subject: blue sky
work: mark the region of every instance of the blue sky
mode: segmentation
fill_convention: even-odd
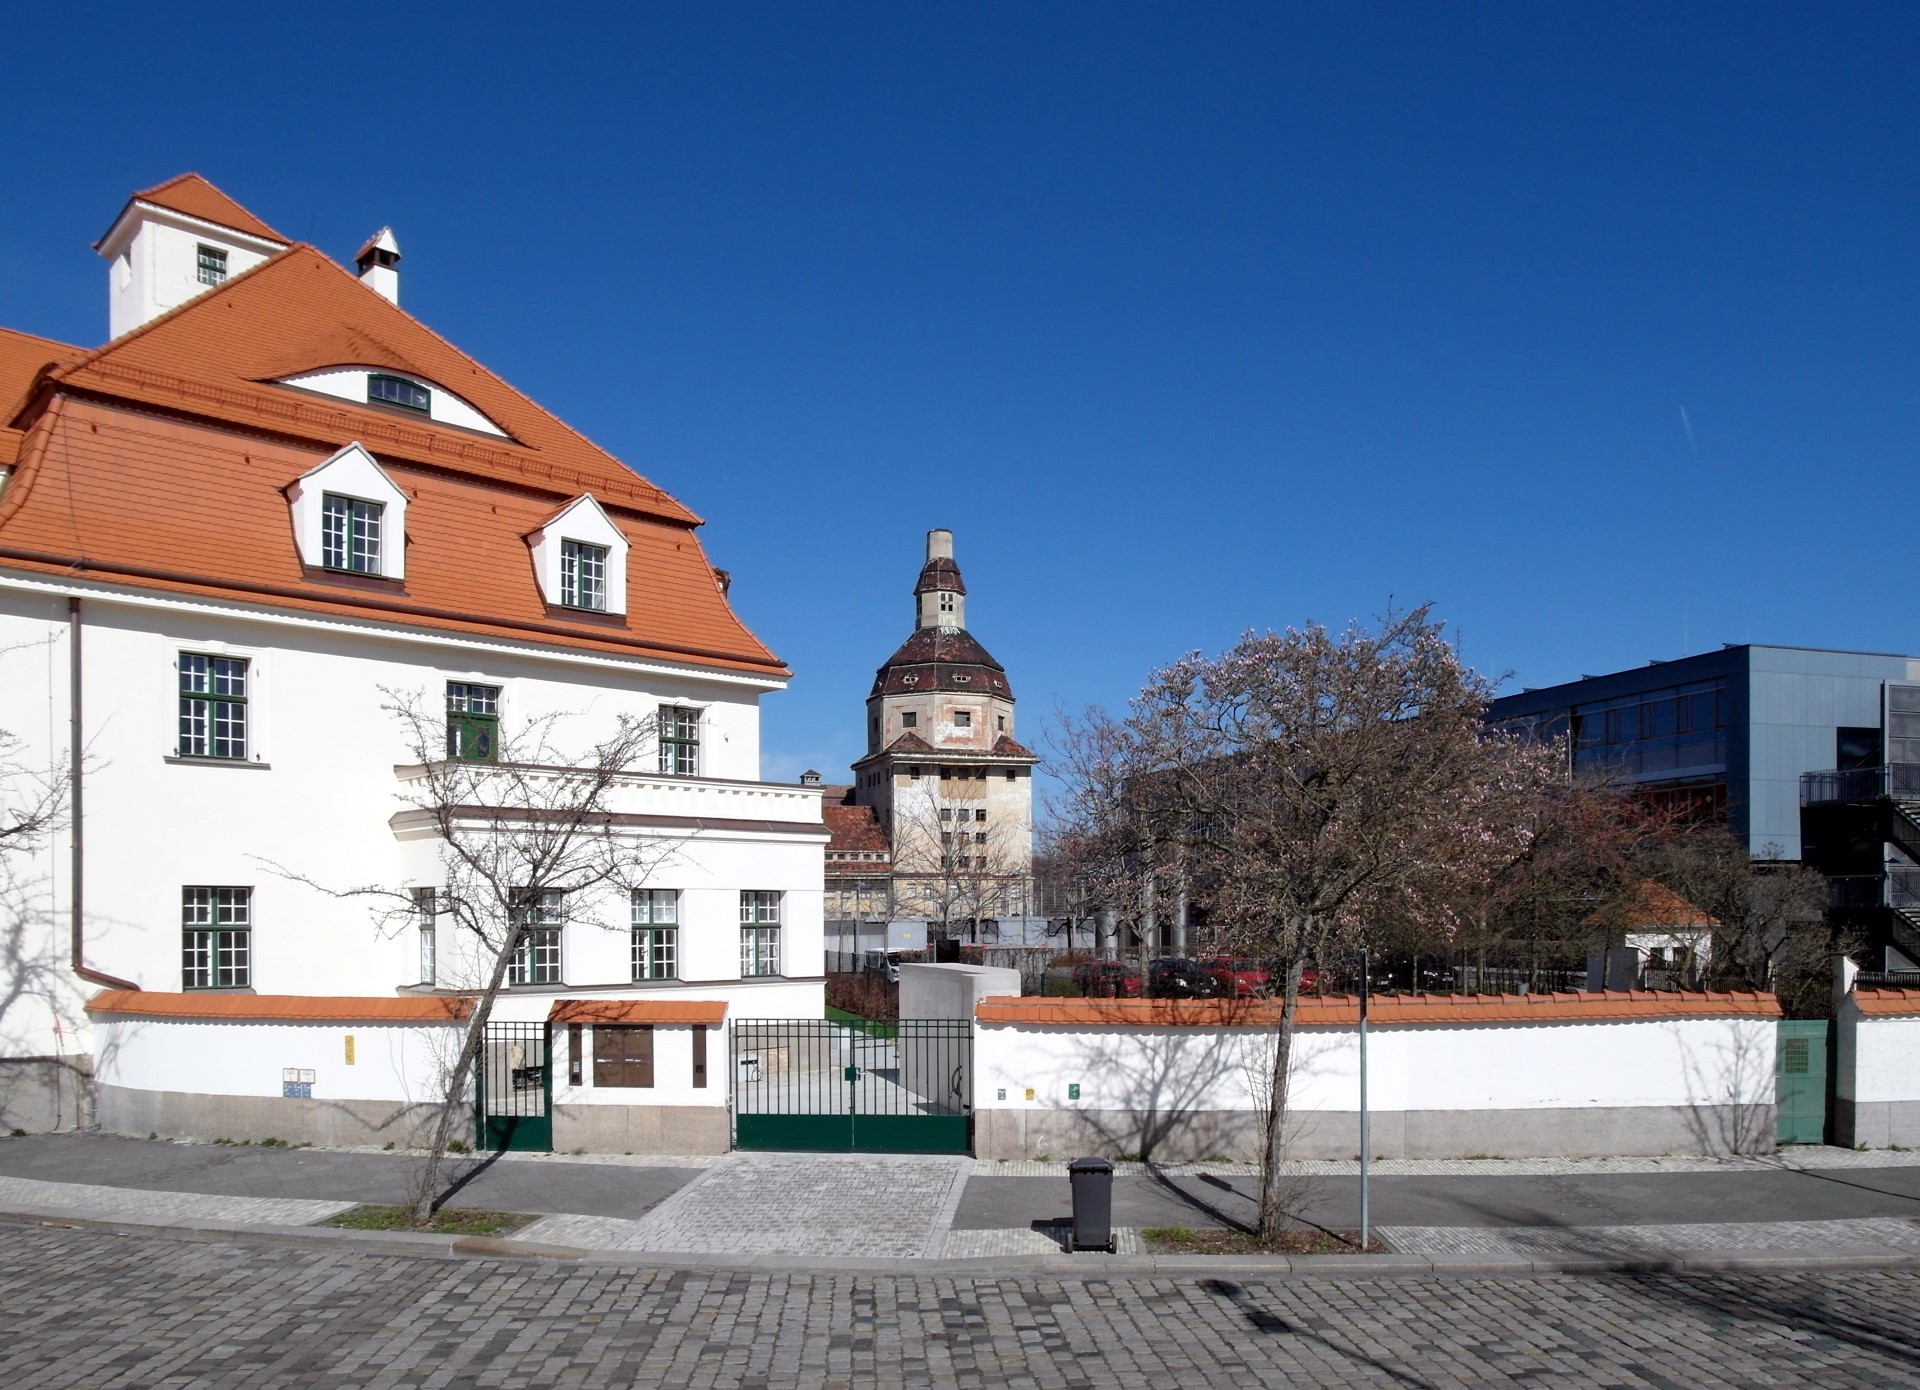
[[[413,312],[710,518],[704,537],[744,616],[797,671],[792,689],[765,702],[766,775],[840,774],[859,750],[871,671],[907,635],[923,531],[954,528],[975,631],[1010,669],[1030,743],[1057,707],[1122,702],[1154,664],[1261,629],[1433,599],[1475,665],[1533,686],[1743,640],[1920,652],[1906,566],[1920,355],[1920,9],[1911,5],[1516,5],[835,5],[338,7],[36,6],[11,18],[6,116],[16,195],[0,225],[0,323],[92,345],[105,334],[105,269],[88,251],[130,190],[196,168],[279,228],[344,259],[383,222],[401,239],[404,301]]]

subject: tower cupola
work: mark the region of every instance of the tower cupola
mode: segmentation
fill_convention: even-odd
[[[928,531],[926,541],[926,560],[915,587],[917,628],[934,628],[964,629],[966,588],[953,554],[953,535],[949,529],[937,529]]]

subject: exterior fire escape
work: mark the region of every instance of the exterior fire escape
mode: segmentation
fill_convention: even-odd
[[[1858,929],[1889,971],[1920,968],[1920,686],[1887,684],[1880,749],[1861,748],[1866,765],[1803,773],[1800,784],[1803,859],[1829,877],[1829,900],[1835,924]]]

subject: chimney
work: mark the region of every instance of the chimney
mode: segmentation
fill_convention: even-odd
[[[390,228],[383,227],[364,245],[355,258],[360,280],[370,288],[395,304],[399,304],[399,281],[397,267],[401,257],[396,240]]]
[[[816,787],[821,785],[821,774],[814,770],[805,770],[800,777],[800,785],[805,786]]]
[[[926,538],[926,557],[928,561],[953,558],[953,532],[948,529],[935,529],[928,532]]]

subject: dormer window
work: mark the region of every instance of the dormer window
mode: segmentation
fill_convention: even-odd
[[[618,614],[626,612],[628,540],[591,495],[582,495],[527,537],[533,556],[536,579],[545,602],[559,608]]]
[[[324,568],[366,574],[381,574],[381,550],[382,504],[333,494],[324,494],[322,513],[322,564]]]
[[[302,562],[311,569],[399,580],[404,578],[406,497],[361,445],[351,444],[295,481],[289,492],[295,538]]]
[[[428,388],[416,382],[392,375],[370,373],[367,377],[367,399],[371,403],[392,405],[426,414],[431,414],[431,394]]]
[[[202,243],[197,245],[197,278],[199,283],[209,286],[216,286],[228,279],[228,254],[227,250]]]
[[[607,547],[566,539],[562,544],[561,559],[561,603],[565,606],[600,611],[606,608],[606,591]]]

